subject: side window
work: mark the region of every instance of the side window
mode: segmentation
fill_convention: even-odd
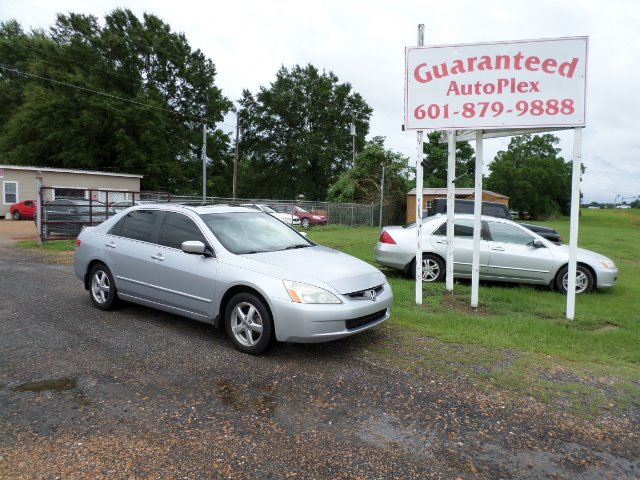
[[[454,237],[462,237],[473,238],[473,220],[463,219],[465,220],[456,220],[454,223]],[[447,228],[447,222],[444,222],[434,233],[434,235],[446,236]]]
[[[483,213],[484,215],[496,217],[501,218],[508,218],[504,208],[498,206],[492,205],[487,205],[483,207]]]
[[[516,226],[494,222],[488,222],[490,234],[493,241],[521,245],[526,245],[532,242],[534,238]]]
[[[154,236],[156,222],[163,212],[151,210],[138,210],[129,213],[125,216],[110,230],[110,234],[151,243],[156,243]]]
[[[166,212],[160,228],[158,243],[171,248],[181,249],[183,241],[191,241],[195,240],[203,242],[206,246],[207,242],[195,222],[185,215],[173,212]]]
[[[12,204],[18,202],[18,183],[10,181],[3,181],[3,204]]]
[[[29,206],[30,207],[35,206],[35,203],[31,201],[27,200],[24,204],[25,206]]]

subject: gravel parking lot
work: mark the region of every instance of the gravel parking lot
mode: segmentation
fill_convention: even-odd
[[[384,363],[367,350],[367,345],[393,333],[386,324],[360,337],[321,345],[278,344],[264,356],[252,357],[236,351],[220,329],[127,303],[113,313],[95,310],[70,265],[48,263],[39,253],[14,248],[15,239],[36,234],[32,222],[0,222],[0,478],[173,478],[348,479],[505,478],[639,478],[638,424],[633,420],[612,417],[590,422],[546,407],[523,395],[517,401],[497,393],[489,397],[464,378],[442,376],[428,368],[418,377]]]

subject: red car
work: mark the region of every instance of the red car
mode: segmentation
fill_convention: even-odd
[[[304,228],[308,228],[313,225],[325,225],[328,223],[327,216],[321,212],[310,212],[298,206],[289,204],[282,204],[278,205],[270,205],[276,212],[292,214],[300,218],[301,224]]]
[[[22,218],[33,218],[35,213],[36,205],[36,200],[26,200],[10,205],[10,213],[15,220],[19,220]]]

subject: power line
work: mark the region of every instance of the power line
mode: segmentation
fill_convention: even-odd
[[[204,117],[199,117],[192,115],[174,111],[166,108],[148,104],[134,100],[103,92],[75,85],[65,82],[29,73],[0,64],[0,68],[21,75],[34,78],[69,87],[95,94],[135,104],[149,108],[154,109],[203,121]]]
[[[119,100],[149,108],[158,110],[181,116],[190,118],[204,122],[205,121],[204,117],[195,116],[190,114],[183,113],[173,110],[148,104],[134,100],[103,92],[75,85],[65,82],[29,73],[0,64],[0,68],[21,75],[34,78],[69,87],[95,94]],[[224,123],[217,123],[217,125],[223,125],[236,128],[235,126]]]

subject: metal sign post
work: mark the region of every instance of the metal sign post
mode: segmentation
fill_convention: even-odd
[[[472,308],[478,308],[479,286],[480,252],[481,230],[482,196],[482,180],[483,158],[483,133],[481,129],[476,132],[476,151],[475,174],[474,207],[473,251],[472,264],[471,304]]]
[[[422,162],[424,153],[423,146],[423,131],[417,131],[416,160],[416,245],[415,268],[415,278],[416,282],[415,291],[415,301],[417,305],[422,305],[422,219],[423,187],[423,171]],[[424,24],[418,25],[418,46],[424,46]]]
[[[448,132],[448,158],[447,181],[447,233],[446,256],[446,290],[451,293],[453,290],[454,280],[453,276],[454,256],[454,230],[455,196],[455,179],[456,141],[456,131],[452,130]]]
[[[573,164],[572,179],[571,201],[569,255],[568,283],[567,288],[567,306],[566,317],[570,320],[574,320],[575,310],[575,295],[577,264],[577,242],[578,238],[580,191],[579,191],[581,171],[581,162],[582,128],[574,128]]]

